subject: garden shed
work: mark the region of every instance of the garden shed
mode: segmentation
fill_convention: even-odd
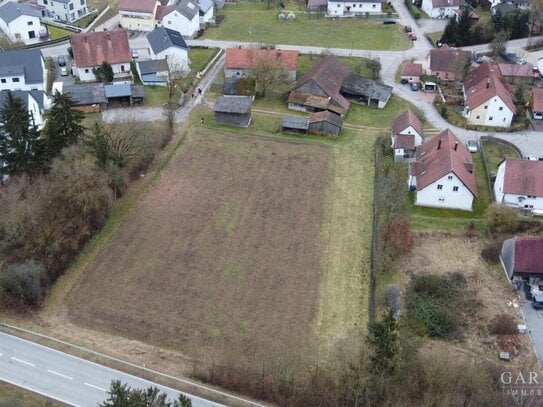
[[[220,96],[215,103],[214,110],[215,123],[232,125],[242,127],[249,127],[251,120],[251,114],[252,98],[245,96]]]

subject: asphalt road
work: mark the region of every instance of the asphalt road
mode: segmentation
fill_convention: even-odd
[[[107,391],[112,380],[120,380],[133,388],[146,388],[152,385],[157,386],[161,392],[166,392],[172,400],[177,398],[180,392],[174,389],[154,384],[146,380],[103,366],[73,356],[5,333],[0,333],[0,380],[1,380],[73,406],[96,406],[107,398]],[[191,398],[193,407],[202,407],[223,406],[220,404],[187,394]]]

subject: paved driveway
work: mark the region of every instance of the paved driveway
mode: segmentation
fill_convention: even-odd
[[[527,328],[531,336],[534,347],[540,366],[542,361],[543,353],[543,310],[535,311],[531,305],[531,302],[524,299],[524,291],[521,289],[520,295],[523,300],[520,301],[520,304],[522,312],[526,321]]]

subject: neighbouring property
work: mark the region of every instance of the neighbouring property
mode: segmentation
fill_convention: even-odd
[[[329,111],[321,111],[319,112],[311,113],[307,116],[284,116],[282,123],[282,131],[295,134],[302,135],[312,134],[316,135],[338,137],[341,131],[343,125],[343,121],[342,117]]]
[[[226,48],[225,55],[225,63],[224,70],[225,78],[241,78],[253,76],[253,69],[263,61],[270,61],[272,66],[276,65],[284,69],[287,73],[287,80],[293,83],[296,79],[296,72],[298,68],[299,51],[288,51],[277,49],[266,49],[240,48]]]
[[[543,237],[525,236],[517,236],[513,238],[507,239],[503,242],[500,259],[505,272],[510,280],[516,277],[524,279],[539,278],[543,278]]]
[[[37,0],[39,5],[43,7],[45,12],[45,16],[52,18],[52,19],[67,23],[71,23],[87,15],[89,11],[86,0]]]
[[[120,26],[128,30],[145,31],[151,32],[155,27],[155,14],[160,3],[155,0],[120,0],[119,9]]]
[[[402,68],[401,76],[401,80],[407,81],[409,83],[420,83],[420,78],[423,74],[423,65],[419,63],[406,63]]]
[[[44,110],[45,106],[49,104],[49,100],[44,92],[40,90],[18,90],[14,91],[4,90],[0,92],[0,109],[2,109],[6,100],[7,100],[8,92],[12,93],[13,97],[21,99],[24,103],[31,118],[31,122],[36,126],[38,130],[42,130],[45,124]]]
[[[190,70],[190,61],[188,57],[188,47],[181,34],[177,31],[166,28],[158,28],[147,34],[146,37],[150,47],[150,53],[151,59],[155,60],[166,59],[169,67],[170,71],[176,75],[181,75]]]
[[[161,86],[167,86],[169,82],[169,67],[166,59],[159,59],[157,60],[138,61],[136,64],[136,68],[141,81],[144,85]]]
[[[370,14],[378,14],[382,13],[382,5],[386,0],[361,0],[357,1],[351,0],[328,0],[327,5],[327,15],[333,17],[352,17]]]
[[[236,126],[241,127],[249,127],[251,120],[251,114],[252,98],[247,96],[221,96],[217,98],[214,107],[214,115],[216,123]]]
[[[47,79],[47,72],[43,58],[40,50],[36,49],[29,49],[27,50],[14,50],[0,51],[0,90],[38,90],[45,91]]]
[[[523,159],[508,158],[499,165],[494,184],[494,194],[497,203],[504,204],[525,211],[536,213],[543,213],[543,161],[535,161]]]
[[[415,158],[416,149],[424,142],[424,135],[421,121],[411,110],[407,110],[395,119],[392,123],[392,129],[391,136],[394,159],[397,162],[404,162],[409,161]]]
[[[73,52],[74,72],[82,82],[96,81],[95,68],[99,67],[103,62],[107,62],[111,65],[114,75],[114,81],[132,81],[131,68],[131,64],[132,58],[128,40],[128,33],[123,29],[112,29],[114,30],[73,34],[71,38],[71,44]]]
[[[46,38],[48,34],[45,26],[41,24],[42,13],[35,8],[25,3],[18,3],[10,1],[0,6],[0,31],[4,33],[11,41],[16,42],[21,41],[26,44],[30,44]]]
[[[328,55],[314,64],[293,87],[288,98],[288,107],[293,110],[309,112],[330,111],[344,117],[348,111],[350,104],[349,100],[372,107],[384,108],[392,93],[392,88],[367,78],[362,77],[351,72],[333,55]]]
[[[543,120],[543,89],[538,88],[534,88],[532,91],[532,98],[531,105],[532,115],[534,119],[539,120]]]
[[[470,153],[464,145],[448,128],[435,137],[422,144],[417,148],[415,160],[409,164],[409,189],[415,193],[415,205],[472,211],[473,200],[477,197],[477,187],[475,175],[475,165]]]
[[[126,83],[116,83],[106,85],[102,83],[88,83],[84,84],[75,84],[62,87],[62,93],[70,94],[75,109],[85,112],[98,112],[106,109],[110,107],[129,106],[135,104],[142,104],[145,100],[145,94],[143,86]]]
[[[204,28],[207,24],[214,23],[214,4],[213,0],[197,0],[196,2],[199,8],[199,15],[200,29]]]
[[[484,63],[469,73],[464,82],[465,103],[463,114],[469,124],[488,126],[505,127],[509,127],[516,112],[516,108],[513,97],[513,90],[509,84],[504,80],[497,63],[489,61]]]
[[[443,47],[430,50],[430,62],[429,75],[435,75],[442,81],[447,81],[462,80],[468,66],[469,66],[472,53],[469,51],[449,47],[445,45]]]
[[[198,5],[190,0],[182,0],[177,3],[170,4],[165,6],[159,5],[157,9],[155,18],[156,22],[156,26],[168,28],[179,32],[183,36],[187,38],[191,38],[195,36],[200,28],[200,18]]]
[[[465,0],[422,0],[421,8],[429,17],[443,19],[456,17],[456,13],[459,11],[460,7],[465,5]]]

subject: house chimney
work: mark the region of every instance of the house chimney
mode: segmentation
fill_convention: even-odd
[[[84,42],[87,43],[87,36],[84,36]]]
[[[110,34],[108,31],[106,34],[108,42],[109,41],[111,40],[110,35]]]
[[[487,79],[486,88],[488,89],[490,85],[490,79],[489,78]]]
[[[458,146],[458,142],[455,142],[454,149],[453,147],[454,151],[457,151]]]
[[[277,51],[277,56],[280,57],[281,55],[281,51],[279,48]]]
[[[443,140],[439,139],[438,142],[437,150],[440,150],[442,141]]]

